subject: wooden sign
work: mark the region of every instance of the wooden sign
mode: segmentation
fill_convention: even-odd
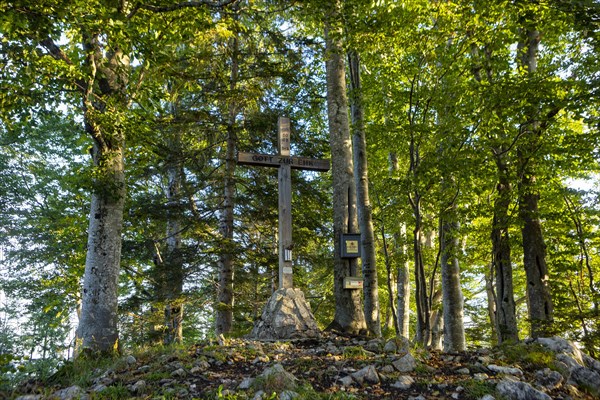
[[[273,155],[239,152],[237,159],[238,165],[244,165],[274,167],[278,168],[279,214],[279,227],[278,231],[279,251],[279,288],[293,288],[292,250],[293,246],[292,235],[291,202],[292,198],[291,183],[291,168],[318,171],[327,171],[330,167],[330,161],[290,156],[291,143],[290,136],[290,123],[289,118],[280,117],[278,123],[278,154]]]
[[[239,152],[237,159],[238,164],[243,165],[254,165],[278,168],[282,165],[289,165],[293,169],[297,169],[319,171],[328,171],[330,168],[330,164],[329,160],[317,159],[313,159],[301,157],[277,155],[258,154],[246,152]]]

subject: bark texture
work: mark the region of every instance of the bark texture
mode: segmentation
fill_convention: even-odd
[[[175,143],[172,147],[175,152],[175,160],[170,160],[167,169],[168,184],[167,197],[166,257],[165,264],[164,279],[162,286],[164,303],[165,325],[164,340],[165,344],[182,341],[183,304],[182,297],[184,277],[183,262],[181,251],[181,222],[179,218],[181,211],[180,204],[182,179],[181,170],[176,158],[179,154],[179,143]]]
[[[379,337],[381,333],[381,328],[375,244],[375,238],[372,217],[372,208],[369,196],[369,187],[367,153],[364,125],[364,111],[362,101],[360,77],[360,61],[358,53],[350,52],[348,57],[351,82],[351,105],[353,134],[352,136],[354,169],[357,198],[358,221],[361,234],[362,258],[361,258],[364,283],[363,287],[364,301],[364,313],[369,334]]]
[[[527,293],[531,334],[534,338],[544,336],[550,333],[553,316],[553,306],[550,293],[548,271],[546,263],[545,244],[543,239],[538,207],[539,195],[536,185],[536,153],[543,131],[541,123],[539,106],[535,104],[527,105],[525,112],[528,120],[521,125],[521,141],[517,149],[519,179],[519,215],[522,226],[521,230],[523,247],[523,258],[527,281]],[[521,39],[518,45],[519,65],[531,76],[535,74],[537,69],[537,56],[541,35],[532,25],[535,16],[527,15],[523,20],[523,27],[521,31]]]
[[[464,326],[463,297],[462,290],[460,284],[460,269],[458,257],[459,248],[458,231],[459,226],[457,222],[452,221],[453,218],[446,215],[442,220],[440,224],[441,265],[442,285],[442,293],[444,328],[443,350],[447,352],[460,352],[466,349]]]
[[[126,88],[129,68],[129,60],[117,47],[110,52],[105,52],[99,35],[83,32],[83,46],[86,51],[85,63],[87,75],[79,84],[83,94],[84,123],[86,132],[93,141],[91,152],[95,173],[90,210],[86,260],[83,280],[81,316],[77,332],[77,342],[78,352],[111,353],[118,351],[118,282],[120,270],[121,244],[121,237],[126,189],[124,166],[125,133],[123,128],[122,113],[127,107],[125,92]]]
[[[334,284],[335,310],[334,319],[328,328],[350,333],[364,333],[366,329],[365,319],[362,307],[360,291],[343,289],[344,278],[356,273],[356,261],[341,258],[341,233],[356,232],[357,226],[355,185],[353,177],[353,166],[348,114],[348,106],[346,90],[344,52],[342,44],[341,5],[339,0],[334,0],[328,6],[325,29],[326,45],[326,68],[328,119],[329,124],[332,164],[334,219]]]
[[[495,315],[496,332],[498,344],[508,341],[519,341],[516,314],[516,307],[514,297],[511,253],[509,233],[509,213],[511,187],[508,175],[508,167],[502,155],[504,150],[494,151],[498,173],[497,197],[494,202],[494,213],[491,236],[492,242],[492,260],[495,278],[495,298],[496,302]]]
[[[122,223],[123,219],[123,209],[126,190],[122,149],[102,150],[95,144],[94,149],[94,164],[102,174],[103,182],[95,182],[98,186],[91,199],[88,234],[88,245],[83,283],[81,318],[79,322],[78,333],[81,350],[104,353],[118,352],[118,283],[120,268]]]
[[[218,274],[217,301],[215,323],[215,331],[217,335],[228,333],[232,330],[233,318],[234,294],[233,289],[234,271],[233,264],[235,247],[233,239],[234,221],[235,182],[234,175],[236,164],[236,156],[237,138],[235,126],[235,122],[238,111],[234,98],[230,99],[226,141],[225,146],[225,166],[223,178],[223,201],[219,224],[219,233],[223,242],[218,262]],[[232,96],[237,87],[239,71],[239,43],[236,35],[230,42],[231,58],[231,69],[229,87]]]

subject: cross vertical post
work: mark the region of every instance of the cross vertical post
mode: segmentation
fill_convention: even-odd
[[[282,163],[278,169],[279,214],[279,227],[278,231],[279,253],[279,289],[288,288],[293,288],[292,235],[292,225],[291,202],[292,198],[291,183],[291,165],[288,163]],[[278,121],[278,150],[279,156],[289,157],[290,153],[290,123],[289,118],[280,117]]]
[[[237,158],[238,165],[264,166],[278,168],[278,190],[279,194],[278,209],[279,214],[278,231],[279,275],[279,289],[293,288],[293,262],[292,251],[293,247],[292,234],[292,210],[291,169],[298,169],[324,172],[330,170],[330,164],[329,160],[290,156],[291,145],[290,136],[290,119],[285,117],[280,117],[278,121],[278,154],[274,155],[239,152]]]

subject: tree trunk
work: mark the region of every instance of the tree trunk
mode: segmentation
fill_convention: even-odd
[[[380,308],[379,304],[377,270],[374,232],[372,218],[372,209],[369,196],[369,188],[367,154],[364,126],[364,111],[362,103],[360,76],[360,66],[359,55],[355,52],[350,52],[348,56],[351,81],[351,105],[353,136],[352,134],[354,170],[357,198],[358,219],[361,236],[362,258],[361,258],[364,283],[363,288],[365,318],[369,334],[379,337],[381,333]]]
[[[235,159],[236,137],[233,125],[233,121],[230,121],[227,132],[224,184],[224,194],[222,210],[220,215],[219,232],[223,242],[218,263],[218,278],[217,301],[215,325],[216,334],[225,334],[230,332],[232,328],[233,316],[233,303],[234,299],[233,290],[233,279],[234,275],[233,264],[234,253],[233,232],[233,207],[235,191],[234,173],[235,165]]]
[[[107,58],[104,54],[99,36],[84,33],[84,46],[87,56],[85,62],[89,74],[82,85],[85,132],[94,140],[91,152],[95,173],[94,186],[91,199],[86,260],[83,280],[81,316],[77,332],[78,350],[95,353],[112,353],[118,351],[118,283],[120,271],[123,214],[126,192],[124,165],[125,134],[122,128],[121,111],[127,108],[125,92],[129,67],[128,60],[118,48],[114,49]]]
[[[539,194],[536,185],[536,151],[538,147],[542,132],[538,107],[534,104],[528,107],[526,111],[527,119],[521,126],[522,138],[517,150],[519,178],[519,215],[522,224],[523,258],[527,281],[527,294],[532,338],[544,336],[550,333],[553,316],[553,306],[550,293],[544,241],[542,233],[538,209]],[[519,65],[527,71],[529,75],[535,74],[537,67],[537,55],[541,34],[531,26],[527,26],[521,29],[521,39],[518,45]],[[533,16],[528,16],[526,24],[530,25]]]
[[[166,264],[165,279],[163,283],[164,297],[165,302],[164,309],[166,330],[164,334],[164,341],[166,345],[175,342],[179,343],[183,340],[182,333],[183,309],[182,295],[184,278],[183,263],[183,259],[181,253],[181,227],[180,216],[181,210],[180,206],[182,178],[180,164],[176,161],[169,161],[167,168],[168,185],[167,196],[167,213],[166,242],[167,246],[165,264]],[[175,157],[179,158],[179,143],[175,143],[173,147],[175,148]]]
[[[78,329],[78,334],[81,350],[104,353],[118,352],[118,286],[121,252],[121,237],[123,218],[123,209],[126,192],[123,155],[123,141],[117,145],[111,148],[104,148],[95,143],[93,149],[94,164],[99,176],[95,184],[96,188],[92,195],[89,220],[87,253],[83,281],[82,304],[81,317]],[[88,129],[93,129],[87,122]]]
[[[410,332],[410,265],[407,247],[408,239],[406,229],[406,224],[400,225],[400,234],[395,235],[395,247],[397,252],[401,252],[402,256],[401,263],[397,269],[397,301],[396,314],[398,333],[401,337],[409,338]],[[398,170],[398,161],[395,153],[390,152],[388,156],[390,174]]]
[[[453,204],[448,211],[442,214],[440,225],[440,232],[442,289],[442,293],[444,328],[444,343],[443,347],[445,352],[457,352],[464,351],[466,347],[463,316],[463,299],[462,290],[460,284],[460,269],[457,255],[460,250],[459,246],[458,231],[459,227],[458,223],[454,221],[455,217],[455,207]]]
[[[344,278],[356,274],[356,260],[348,260],[341,258],[341,233],[356,232],[357,226],[355,185],[353,178],[353,167],[348,115],[348,107],[346,94],[345,65],[343,55],[341,19],[340,11],[341,7],[339,0],[334,0],[329,7],[325,25],[327,98],[332,164],[334,219],[334,285],[335,307],[334,319],[328,329],[335,329],[349,333],[360,333],[366,331],[365,317],[362,309],[360,291],[343,289]]]
[[[427,285],[425,277],[425,272],[422,253],[422,243],[421,245],[422,235],[420,206],[416,202],[413,208],[415,219],[415,227],[413,233],[413,248],[415,271],[415,297],[417,313],[417,324],[416,341],[425,346],[429,345],[431,338],[431,326],[430,322],[431,312],[431,305],[427,293]]]
[[[408,339],[410,334],[409,328],[410,326],[410,279],[409,258],[406,244],[406,226],[402,224],[402,239],[403,243],[401,246],[403,258],[401,263],[398,267],[397,274],[397,316],[399,331],[399,335]],[[399,244],[395,245],[400,248]]]
[[[503,158],[503,151],[494,151],[498,174],[497,196],[494,202],[494,213],[491,236],[492,242],[492,259],[496,280],[496,303],[495,324],[498,344],[508,341],[519,341],[516,315],[516,307],[514,299],[511,254],[509,235],[509,219],[510,193],[511,189],[508,174],[508,167]]]
[[[216,306],[215,329],[217,335],[228,333],[232,330],[234,297],[233,288],[234,271],[233,267],[234,251],[233,233],[234,227],[234,210],[235,182],[234,175],[236,164],[236,156],[237,138],[235,126],[238,110],[234,98],[230,99],[227,132],[225,156],[225,168],[223,181],[224,189],[223,202],[219,225],[219,231],[223,244],[219,257],[218,268],[217,307]],[[237,86],[239,70],[239,42],[236,35],[231,41],[231,70],[229,87],[232,97]]]
[[[485,275],[487,305],[488,317],[490,322],[491,328],[491,338],[490,343],[498,343],[497,325],[496,314],[496,305],[497,301],[494,289],[494,265],[490,263],[489,270],[489,275],[487,272]]]

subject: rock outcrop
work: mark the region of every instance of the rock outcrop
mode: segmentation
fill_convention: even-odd
[[[302,291],[295,288],[289,288],[276,290],[267,303],[259,320],[256,321],[249,338],[260,340],[279,340],[309,338],[316,338],[320,337],[320,332],[314,317]]]

